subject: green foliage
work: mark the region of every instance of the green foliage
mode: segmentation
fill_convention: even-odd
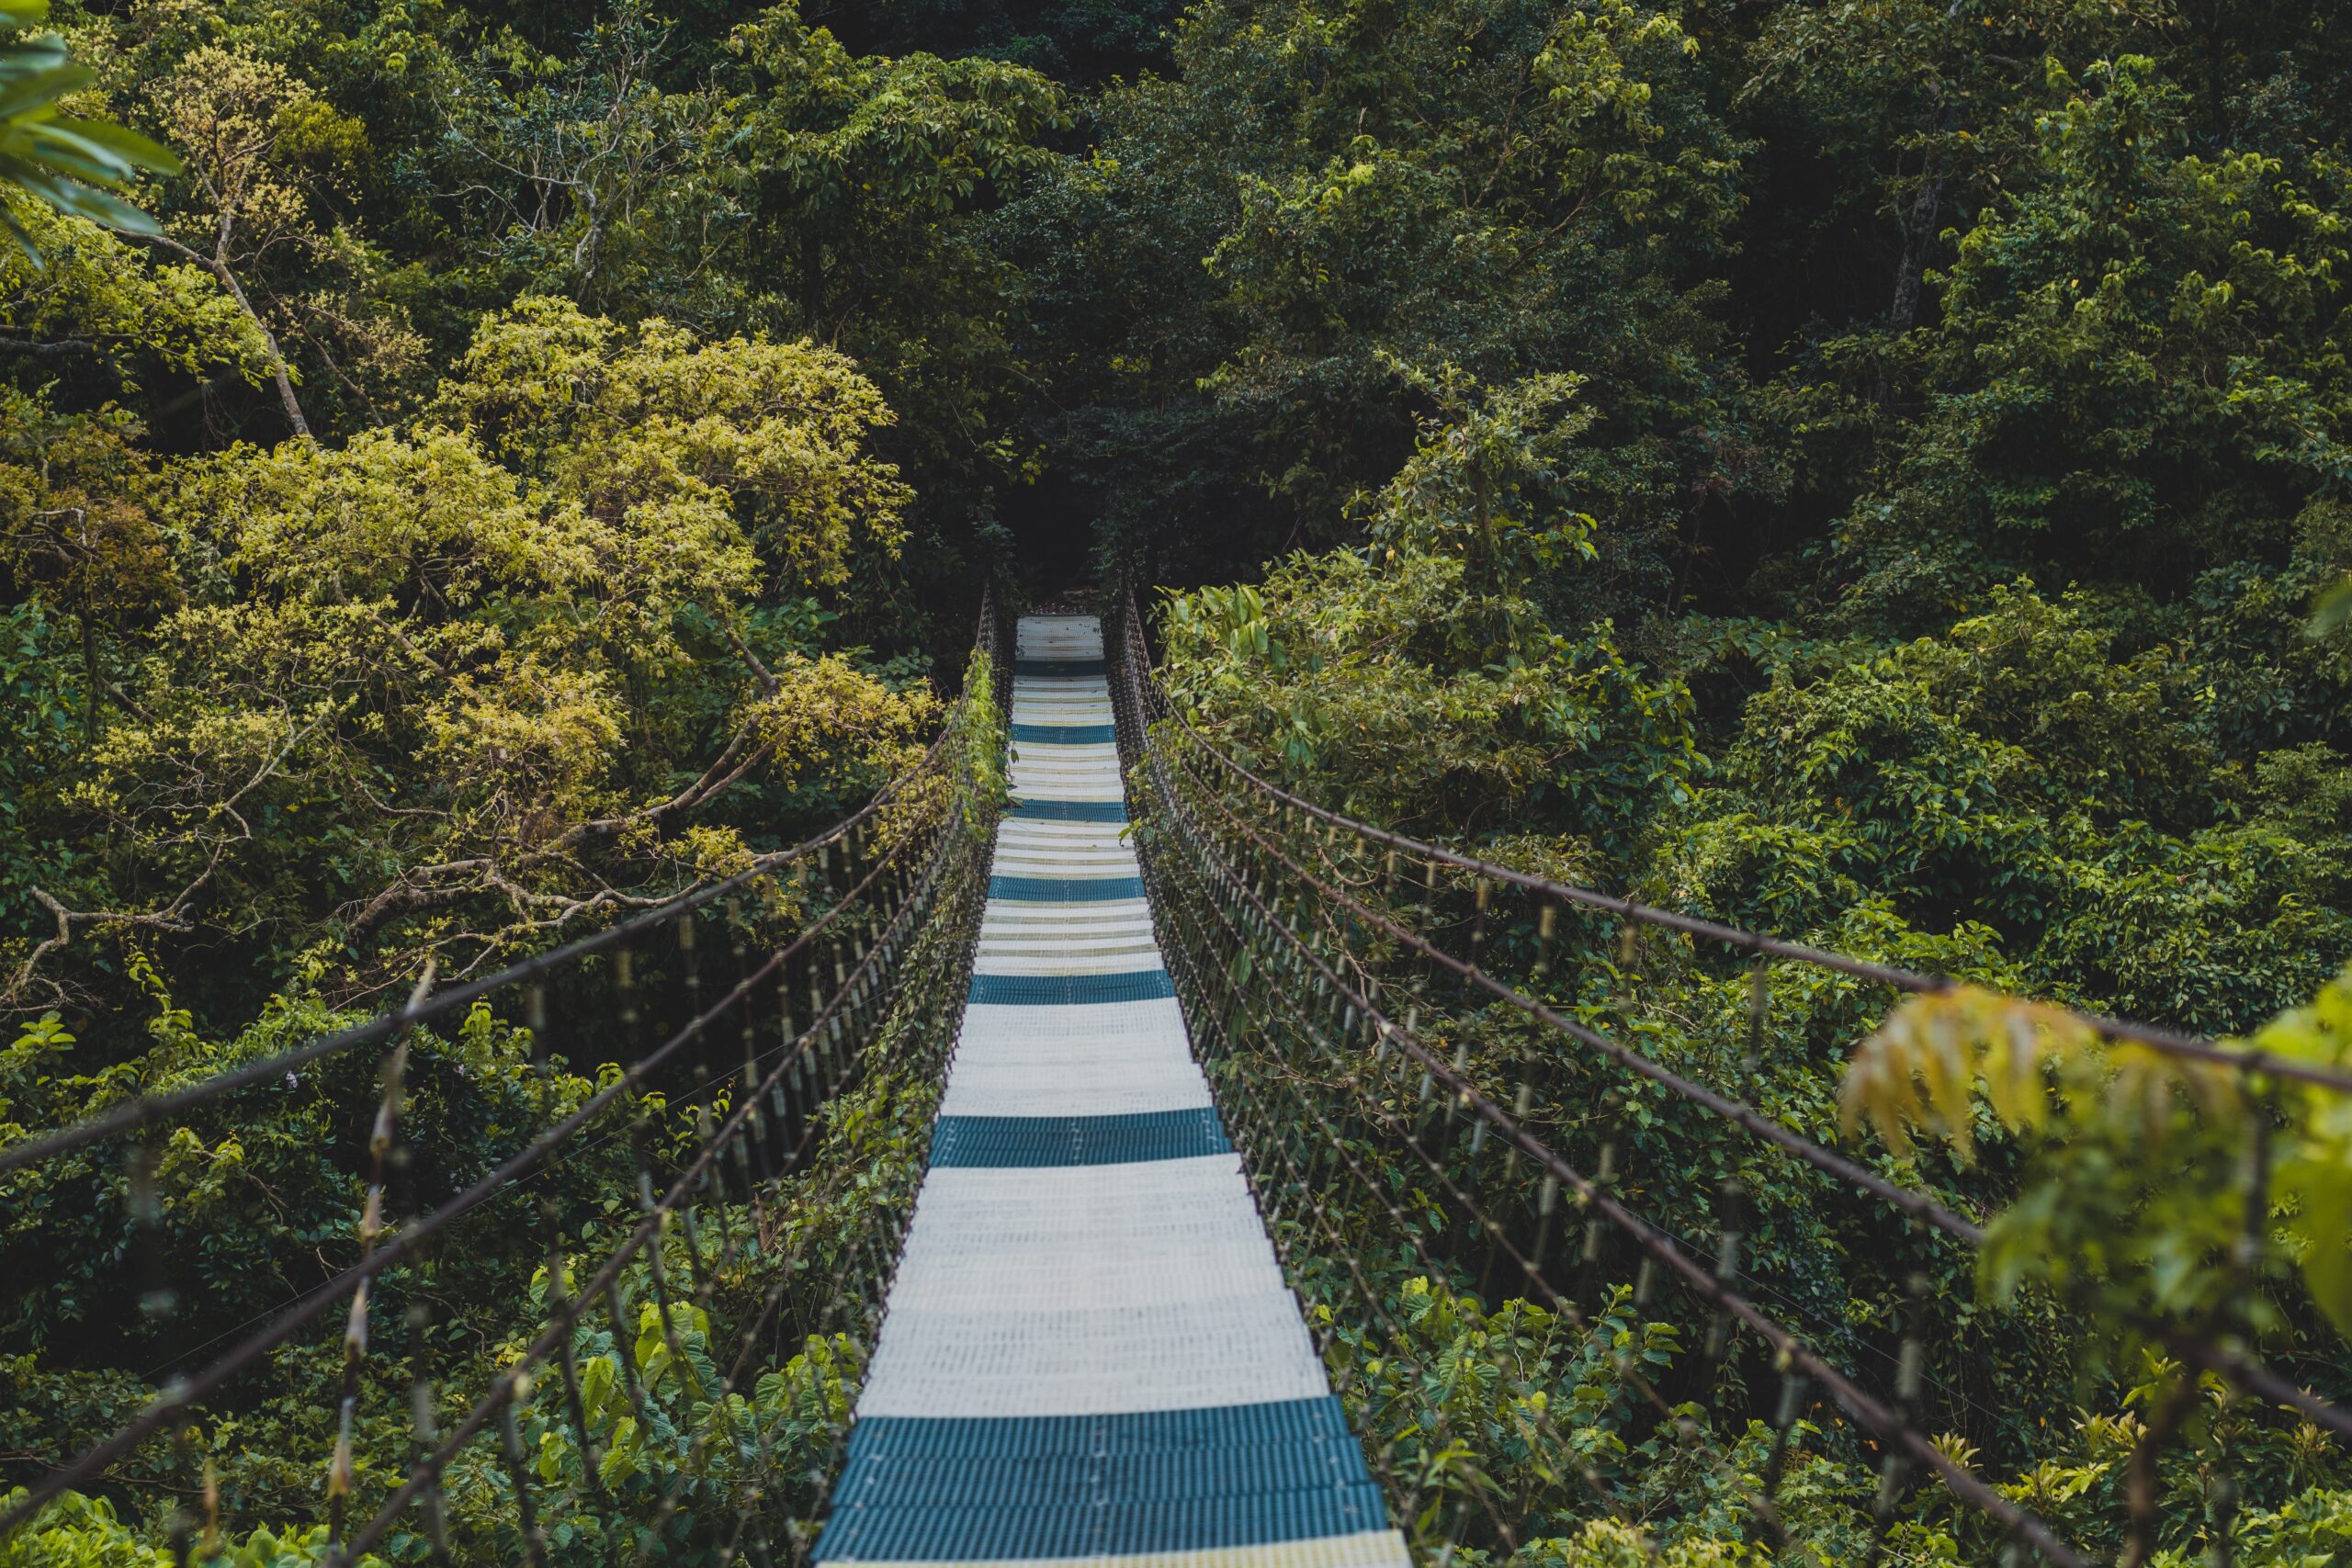
[[[1540,811],[1525,827],[1573,825],[1601,849],[1622,849],[1631,820],[1659,795],[1678,790],[1690,760],[1675,688],[1645,682],[1603,635],[1574,639],[1543,631],[1522,600],[1471,592],[1459,559],[1441,554],[1392,555],[1344,550],[1279,566],[1259,589],[1205,590],[1170,604],[1170,647],[1187,665],[1180,688],[1208,716],[1231,719],[1250,749],[1289,782],[1336,805],[1406,827],[1491,820],[1504,804],[1534,798]]]
[[[0,14],[0,184],[23,192],[62,212],[130,232],[153,232],[157,225],[147,214],[113,193],[145,173],[177,174],[179,159],[147,137],[104,119],[62,115],[59,102],[91,85],[96,73],[71,61],[65,42],[56,36],[16,37],[48,17],[50,0],[10,0]],[[28,258],[39,266],[41,253],[26,228],[10,214],[0,213]]]
[[[2231,1321],[2256,1336],[2277,1335],[2299,1316],[2285,1280],[2297,1267],[2311,1299],[2342,1334],[2352,1331],[2352,1112],[2331,1089],[2286,1078],[2250,1091],[2228,1066],[2178,1060],[2126,1042],[2106,1043],[2069,1014],[1969,988],[1909,1000],[1860,1048],[1842,1091],[1849,1126],[1866,1114],[1885,1138],[1906,1151],[1911,1125],[1931,1127],[1967,1159],[1975,1141],[1974,1088],[1981,1081],[1997,1123],[2036,1147],[2013,1201],[1991,1223],[1978,1267],[1987,1294],[2008,1301],[2029,1283],[2080,1299],[2092,1323],[2120,1326],[2126,1347],[2169,1328],[2194,1333]],[[2281,1061],[2337,1069],[2352,1059],[2352,972],[2255,1033],[2248,1046]]]
[[[1576,439],[1590,423],[1568,383],[1555,379],[1501,389],[1426,426],[1415,455],[1376,499],[1367,498],[1371,544],[1279,563],[1258,587],[1212,588],[1170,599],[1165,625],[1175,695],[1204,720],[1223,726],[1291,784],[1374,820],[1449,832],[1511,812],[1523,830],[1577,831],[1590,849],[1623,854],[1640,818],[1681,794],[1692,761],[1682,695],[1674,683],[1645,682],[1601,625],[1577,637],[1555,632],[1518,586],[1545,566],[1590,558],[1592,519],[1564,509]]]
[[[42,1513],[36,1522],[0,1545],[0,1563],[9,1568],[161,1568],[178,1560],[171,1550],[153,1543],[123,1525],[108,1500],[67,1493]],[[207,1568],[307,1568],[327,1558],[327,1527],[322,1525],[278,1534],[258,1527],[241,1539],[215,1538],[196,1543],[189,1560]],[[369,1553],[356,1560],[360,1568],[383,1568],[383,1558]],[[24,1495],[21,1488],[4,1500],[11,1506]]]
[[[1748,702],[1696,817],[1656,873],[1679,898],[1699,897],[1738,920],[1786,931],[1819,930],[1859,897],[1880,897],[1926,930],[1981,921],[2030,965],[2034,987],[2210,1030],[2237,1027],[2286,1005],[2330,973],[2348,944],[2337,863],[2321,840],[2278,816],[2259,776],[2330,766],[2315,754],[2267,754],[2239,807],[2233,775],[2219,769],[2212,674],[2202,650],[2155,646],[2121,660],[2093,604],[2079,595],[2053,604],[2025,584],[1997,585],[1947,633],[1854,656],[1849,644],[1812,666],[1785,666]]]
[[[771,809],[843,799],[894,772],[933,707],[842,655],[786,637],[756,606],[813,593],[897,548],[905,487],[865,445],[892,414],[844,358],[812,345],[702,340],[657,321],[618,330],[561,301],[536,300],[491,320],[423,419],[325,446],[242,448],[153,475],[130,449],[120,423],[63,422],[25,457],[18,548],[33,580],[85,623],[86,745],[24,790],[37,839],[69,844],[102,821],[115,836],[102,865],[119,904],[161,898],[168,930],[198,907],[250,932],[269,929],[278,954],[397,938],[481,942],[449,916],[486,894],[521,918],[513,938],[558,929],[614,902],[563,891],[582,852],[689,872],[728,864],[775,829],[741,815],[658,841],[729,787]],[[282,868],[306,859],[334,868],[324,886],[289,886]],[[154,494],[101,510],[82,498],[100,484]],[[38,986],[26,941],[15,987]]]
[[[1221,574],[1220,559],[1342,534],[1349,498],[1384,486],[1411,446],[1416,422],[1445,409],[1452,388],[1506,387],[1535,372],[1573,373],[1600,412],[1576,479],[1580,511],[1612,513],[1603,547],[1618,575],[1652,574],[1672,491],[1712,462],[1683,432],[1716,423],[1717,374],[1702,269],[1739,209],[1737,143],[1705,103],[1696,43],[1672,9],[1621,3],[1568,10],[1504,0],[1363,10],[1306,0],[1214,0],[1188,16],[1175,40],[1176,78],[1114,89],[1102,98],[1102,147],[1029,194],[993,226],[1040,282],[1035,313],[1065,391],[1047,421],[1124,547],[1185,575]]]
[[[232,374],[255,386],[268,376],[267,352],[252,321],[221,293],[214,278],[187,264],[148,265],[138,250],[114,232],[30,204],[19,202],[10,212],[40,259],[36,265],[30,253],[0,253],[0,295],[7,325],[47,360],[63,362],[83,373],[113,378],[126,392],[161,377]],[[41,423],[20,415],[11,424]]]
[[[1641,1429],[1628,1372],[1656,1377],[1671,1365],[1679,1347],[1672,1325],[1641,1322],[1623,1287],[1578,1330],[1523,1301],[1506,1302],[1490,1314],[1442,1285],[1417,1277],[1397,1287],[1393,1303],[1402,1333],[1392,1339],[1324,1319],[1335,1337],[1331,1356],[1358,1375],[1350,1382],[1350,1413],[1363,1438],[1419,1476],[1433,1495],[1419,1529],[1435,1534],[1447,1498],[1477,1485],[1536,1501],[1533,1510],[1574,1518],[1589,1500],[1584,1472],[1617,1485],[1638,1474],[1666,1494],[1670,1487],[1659,1466],[1689,1482],[1688,1467],[1673,1453],[1671,1428]]]
[[[732,163],[750,197],[745,238],[760,285],[759,313],[780,330],[809,333],[851,351],[909,421],[908,447],[926,468],[968,496],[974,486],[1034,469],[1035,456],[1006,433],[1020,378],[1020,276],[954,220],[1002,200],[1052,162],[1044,140],[1070,124],[1065,94],[1037,72],[983,59],[854,57],[827,28],[810,27],[788,2],[740,27],[728,42],[749,73],[751,91],[725,104]]]
[[[1867,562],[1863,593],[1941,607],[2016,565],[2134,582],[2290,544],[2299,512],[2343,465],[2348,405],[2341,365],[2344,170],[2326,153],[2296,171],[2254,150],[2215,157],[2188,152],[2185,99],[2146,57],[2124,56],[2073,78],[2053,64],[2050,86],[2064,102],[2039,120],[2031,175],[2018,194],[1990,206],[1961,240],[1942,294],[1943,323],[1921,357],[1927,407],[1888,491],[1863,500],[1848,524],[1847,545]]]

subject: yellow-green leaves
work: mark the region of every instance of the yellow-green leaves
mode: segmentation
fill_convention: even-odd
[[[307,200],[293,169],[277,155],[281,116],[300,121],[323,107],[315,91],[281,64],[243,51],[206,44],[189,51],[172,73],[152,86],[153,101],[167,137],[187,154],[194,169],[194,202],[184,208],[174,226],[192,250],[209,254],[222,230],[241,231],[244,246],[254,251],[292,238],[307,229]]]
[[[532,479],[542,505],[575,508],[597,556],[670,594],[751,592],[764,563],[808,583],[840,583],[861,548],[893,555],[903,536],[900,515],[910,496],[894,467],[873,457],[866,443],[896,418],[874,386],[842,354],[807,343],[776,344],[734,337],[711,343],[658,319],[626,329],[584,314],[567,299],[530,299],[484,321],[455,379],[444,387],[437,406],[486,449]]]
[[[9,226],[29,241],[40,262],[22,250],[0,246],[0,321],[34,337],[87,340],[113,375],[130,389],[143,356],[185,376],[223,369],[258,386],[270,373],[270,357],[258,328],[207,272],[184,263],[151,264],[143,250],[104,227],[20,199],[8,205]]]
[[[518,478],[488,458],[465,434],[430,425],[409,433],[364,431],[338,450],[299,443],[231,460],[222,472],[231,493],[237,562],[274,587],[328,602],[418,596],[456,610],[469,608],[485,590],[579,584],[594,578],[597,562],[553,508],[528,503]]]
[[[923,689],[901,690],[846,657],[817,654],[808,592],[898,547],[907,489],[867,443],[892,417],[871,383],[832,350],[737,338],[712,344],[657,320],[620,328],[560,300],[530,299],[481,323],[473,348],[425,418],[328,443],[238,448],[138,479],[173,526],[217,563],[218,581],[158,615],[132,697],[91,738],[74,801],[218,896],[235,897],[257,818],[279,840],[314,830],[371,870],[345,915],[362,936],[407,909],[485,895],[522,918],[573,910],[579,846],[593,841],[685,874],[742,861],[741,830],[692,818],[737,786],[786,797],[863,794],[904,764],[937,706]],[[157,572],[130,570],[153,556],[164,581],[150,599],[177,587],[143,511],[128,513],[147,531],[116,541],[103,510],[61,506],[61,484],[107,457],[106,431],[72,426],[0,471],[0,513],[77,517],[75,538],[10,535],[51,575],[119,596]]]
[[[619,799],[610,788],[610,772],[623,747],[628,706],[609,671],[568,666],[535,651],[518,650],[477,671],[459,673],[422,711],[425,742],[420,752],[455,793],[497,821],[514,824],[518,833],[533,838],[532,823],[544,830],[614,807]]]
[[[2292,1266],[2329,1321],[2352,1335],[2352,1100],[2326,1088],[2104,1038],[2082,1018],[2053,1007],[1966,986],[1905,999],[1857,1051],[1840,1089],[1840,1114],[1849,1134],[1867,1121],[1891,1147],[1907,1155],[1920,1131],[1946,1142],[1963,1164],[1974,1158],[1984,1119],[2027,1144],[2028,1168],[2015,1202],[1991,1221],[1979,1274],[1992,1294],[2005,1299],[2028,1281],[2103,1293],[2105,1311],[2122,1323],[2195,1316],[2227,1303],[2259,1318],[2267,1309],[2246,1288],[2263,1270]],[[2352,1059],[2352,970],[2266,1027],[2245,1045],[2269,1055],[2336,1067]],[[2249,1211],[2264,1219],[2256,1234],[2245,1234]]]
[[[0,1564],[7,1568],[162,1568],[186,1559],[164,1544],[153,1544],[120,1519],[109,1499],[66,1492],[42,1510],[28,1527],[0,1543]],[[266,1528],[255,1528],[241,1538],[208,1530],[199,1541],[194,1560],[206,1568],[311,1568],[326,1556],[328,1527],[320,1524],[278,1533]],[[383,1560],[371,1553],[359,1558],[355,1568],[385,1568]],[[22,1488],[0,1495],[0,1506],[12,1506],[24,1495]]]
[[[837,654],[815,659],[793,658],[775,669],[776,688],[754,710],[752,721],[762,739],[775,750],[776,776],[788,788],[820,770],[844,762],[842,741],[849,741],[879,777],[896,773],[912,763],[921,750],[917,739],[938,715],[940,704],[926,692],[897,693]]]
[[[719,1380],[707,1357],[708,1317],[702,1308],[686,1302],[673,1302],[665,1309],[650,1300],[641,1305],[634,1354],[644,1383],[650,1389],[658,1388],[665,1378],[674,1378],[680,1390],[695,1401],[703,1400]]]
[[[2320,1087],[2280,1080],[2274,1092],[2286,1135],[2277,1136],[2272,1181],[2287,1213],[2301,1275],[2312,1296],[2340,1333],[2352,1337],[2352,1099]],[[2352,968],[2323,988],[2310,1006],[2290,1010],[2265,1026],[2250,1042],[2253,1048],[2288,1059],[2340,1069],[2352,1064]]]
[[[1964,1163],[1974,1155],[1975,1089],[1980,1081],[2000,1123],[2013,1130],[2038,1129],[2049,1120],[2048,1063],[2089,1045],[2089,1032],[2064,1010],[2030,1003],[1969,985],[1905,999],[1857,1051],[1840,1089],[1840,1114],[1849,1134],[1866,1120],[1899,1152],[1911,1151],[1910,1128],[1918,1127],[1949,1140]]]

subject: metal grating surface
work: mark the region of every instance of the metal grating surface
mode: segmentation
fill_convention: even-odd
[[[1067,904],[1143,898],[1144,891],[1140,878],[1125,877],[1081,878],[991,875],[988,893],[990,900]]]
[[[1126,820],[1123,800],[1091,801],[1056,799],[1015,795],[1009,812],[1015,818],[1109,824],[1124,824]],[[1023,788],[1016,769],[1015,790]]]
[[[972,1005],[1078,1005],[1130,1002],[1173,998],[1173,986],[1164,969],[1122,973],[1052,975],[975,975],[967,998]]]
[[[1023,743],[1075,745],[1081,744],[1111,744],[1116,738],[1111,724],[1080,725],[1033,723],[1015,723],[1011,728],[1011,739],[1016,745]]]
[[[933,1167],[1041,1167],[1059,1165],[1110,1165],[1182,1158],[1232,1152],[1213,1107],[1196,1109],[1057,1117],[942,1115],[937,1123],[930,1155]]]
[[[1020,623],[1012,700],[1012,810],[1002,823],[966,1014],[919,1198],[817,1560],[835,1563],[1117,1563],[1134,1568],[1408,1568],[1409,1559],[1323,1372],[1186,1038],[1130,850],[1098,625],[1091,616],[1031,616]]]

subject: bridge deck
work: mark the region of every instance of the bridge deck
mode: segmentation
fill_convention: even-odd
[[[1030,616],[1020,623],[1012,710],[1013,807],[1000,830],[970,995],[914,1215],[816,1559],[832,1563],[1148,1559],[1159,1568],[1402,1568],[1409,1560],[1327,1381],[1189,1045],[1132,852],[1120,838],[1125,817],[1099,624],[1091,616]]]

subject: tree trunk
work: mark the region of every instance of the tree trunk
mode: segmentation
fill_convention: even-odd
[[[261,334],[271,364],[273,377],[288,425],[294,436],[306,441],[311,439],[311,431],[297,398],[287,362],[275,334],[257,313],[222,254],[204,255],[168,235],[153,234],[142,236],[185,260],[210,271]]]
[[[261,333],[272,364],[274,380],[289,426],[295,436],[305,441],[311,439],[311,429],[294,391],[288,365],[276,336],[251,304],[230,266],[217,257],[209,263],[210,269]]]
[[[1889,313],[1890,323],[1897,333],[1909,331],[1916,323],[1926,256],[1937,231],[1941,192],[1948,173],[1942,144],[1954,118],[1951,96],[1939,90],[1938,107],[1925,154],[1920,181],[1903,227],[1903,241]]]
[[[1937,105],[1924,157],[1921,179],[1903,228],[1903,243],[1889,313],[1890,323],[1897,333],[1908,332],[1916,323],[1920,289],[1927,252],[1935,235],[1942,188],[1949,172],[1943,147],[1955,118],[1954,96],[1946,82],[1939,80],[1931,87]],[[1947,22],[1956,26],[1961,20],[1963,0],[1953,0],[1946,14]]]
[[[95,748],[98,736],[101,715],[100,699],[103,684],[100,677],[96,629],[92,613],[85,606],[80,615],[82,649],[85,681],[84,723],[85,747]]]
[[[1915,326],[1928,237],[1939,213],[1943,178],[1931,152],[1929,169],[1916,195],[1909,220],[1905,224],[1903,243],[1889,313],[1890,323],[1897,333],[1906,332]]]

